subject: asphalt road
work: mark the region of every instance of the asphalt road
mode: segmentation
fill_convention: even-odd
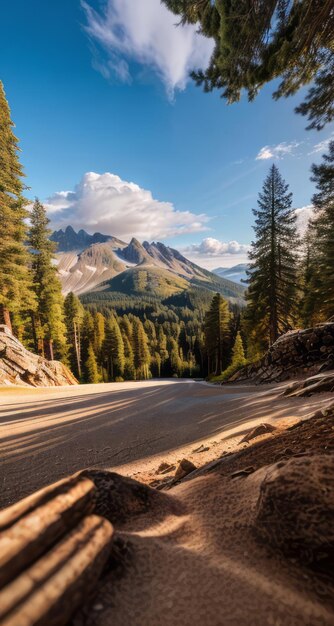
[[[274,406],[277,417],[288,415],[291,399],[278,399],[276,390],[259,391],[259,387],[216,387],[193,381],[161,380],[156,381],[77,386],[62,388],[0,391],[0,507],[5,506],[41,487],[85,467],[91,466],[112,468],[169,451],[227,430],[236,424],[241,427],[248,419],[263,419]]]

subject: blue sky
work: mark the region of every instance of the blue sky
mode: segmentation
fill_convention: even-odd
[[[91,0],[86,5],[78,0],[51,2],[15,0],[3,4],[0,28],[0,77],[4,84],[20,143],[30,197],[38,196],[48,205],[53,226],[85,227],[90,233],[99,230],[127,239],[134,235],[141,239],[161,240],[182,250],[191,258],[208,267],[233,265],[245,259],[247,246],[252,238],[252,208],[270,165],[275,160],[294,193],[294,208],[308,207],[313,190],[309,177],[310,163],[320,160],[324,144],[334,128],[329,126],[321,132],[305,131],[305,120],[292,111],[304,94],[274,103],[271,97],[274,85],[265,88],[253,104],[245,99],[228,107],[217,93],[205,94],[186,78],[192,65],[204,64],[210,53],[210,42],[199,38],[193,31],[174,27],[175,17],[169,15],[157,0],[140,0],[140,13],[138,0],[110,0],[103,3]],[[307,216],[308,211],[300,211],[301,218]]]

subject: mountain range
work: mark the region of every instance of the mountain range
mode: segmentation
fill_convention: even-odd
[[[114,237],[97,233],[91,235],[83,230],[77,232],[69,225],[65,230],[58,230],[52,234],[51,239],[59,245],[55,259],[64,294],[72,292],[78,295],[94,292],[116,292],[131,295],[148,295],[163,298],[185,291],[192,287],[200,288],[211,291],[217,291],[233,301],[242,301],[244,288],[233,281],[202,268],[185,258],[180,252],[159,242],[140,242],[133,237],[129,244]]]
[[[213,270],[213,273],[222,278],[225,278],[239,284],[243,284],[243,283],[247,278],[246,272],[250,266],[246,263],[242,263],[228,268],[224,267],[220,267]]]

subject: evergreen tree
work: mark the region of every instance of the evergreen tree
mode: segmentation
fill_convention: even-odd
[[[123,377],[124,373],[125,364],[124,345],[122,335],[118,324],[115,318],[110,318],[106,325],[105,338],[102,349],[104,363],[106,363],[109,380],[113,380],[117,377]]]
[[[94,344],[93,348],[99,365],[102,367],[102,359],[103,361],[102,350],[103,344],[105,337],[105,317],[99,312],[93,313],[94,327]]]
[[[228,302],[218,293],[213,297],[209,311],[206,313],[204,326],[205,336],[205,344],[208,357],[208,374],[214,372],[216,376],[221,374],[224,354],[224,343],[229,332],[230,312],[229,314]]]
[[[80,379],[82,375],[81,366],[82,363],[81,358],[81,331],[84,314],[84,309],[78,297],[71,292],[66,297],[64,302],[65,322],[67,330],[67,337],[69,342],[70,352],[70,364],[72,370]]]
[[[243,343],[240,331],[239,331],[236,336],[234,345],[232,351],[232,357],[231,366],[235,371],[240,368],[244,366],[246,362],[244,350]]]
[[[300,323],[305,328],[312,326],[320,320],[319,316],[316,280],[317,270],[317,247],[315,223],[312,218],[308,224],[307,229],[302,241],[301,275],[300,280],[301,291],[300,308]]]
[[[149,368],[151,359],[148,344],[148,339],[146,334],[142,323],[140,319],[134,316],[133,325],[133,342],[134,364],[137,379],[148,379],[150,372]]]
[[[87,354],[87,359],[85,363],[86,373],[86,377],[87,383],[91,383],[95,384],[100,382],[100,379],[95,355],[92,344],[89,344]]]
[[[247,89],[249,99],[253,100],[261,87],[273,79],[282,78],[281,82],[274,94],[275,98],[292,95],[301,87],[308,84],[315,78],[315,85],[311,89],[305,102],[296,111],[309,117],[311,128],[321,128],[334,118],[334,90],[333,75],[334,57],[333,46],[334,14],[332,1],[319,0],[300,0],[292,2],[285,0],[234,0],[163,0],[164,4],[176,14],[181,16],[181,23],[199,24],[201,34],[214,39],[215,47],[208,68],[192,74],[197,84],[203,85],[206,92],[218,88],[229,102],[239,101],[242,89]]]
[[[135,375],[134,362],[134,358],[132,346],[126,334],[122,334],[124,349],[124,355],[125,359],[124,366],[124,375],[127,380],[131,380],[134,379]]]
[[[56,245],[49,238],[52,231],[48,228],[49,221],[46,215],[46,210],[37,198],[34,203],[30,218],[31,223],[28,241],[31,251],[31,268],[33,283],[33,288],[37,301],[37,308],[33,315],[33,332],[36,351],[52,360],[55,356],[65,358],[67,350],[65,337],[66,331],[64,320],[64,303],[61,291],[61,285],[57,275],[56,267],[52,263]]]
[[[312,235],[311,262],[309,266],[309,272],[308,291],[305,296],[304,306],[307,311],[311,308],[315,313],[312,320],[319,321],[333,317],[334,313],[334,141],[330,141],[328,153],[323,155],[323,162],[319,165],[312,165],[312,181],[316,183],[317,192],[312,199],[315,210],[315,216],[310,227]]]
[[[28,215],[25,208],[26,202],[23,196],[23,185],[22,180],[23,172],[18,157],[18,141],[12,130],[13,125],[2,82],[0,80],[0,322],[5,324],[12,330],[11,313],[17,314],[35,309],[35,299],[31,287],[29,272],[29,257],[28,252],[24,244],[26,239],[26,230],[25,219]]]
[[[282,178],[277,167],[273,165],[264,183],[262,193],[259,194],[258,209],[253,211],[256,219],[254,228],[256,239],[252,246],[250,254],[251,263],[248,278],[249,287],[247,294],[248,307],[246,314],[246,318],[250,332],[254,331],[261,352],[277,340],[278,336],[292,327],[295,319],[296,308],[298,259],[297,254],[298,239],[296,231],[296,215],[291,209],[292,195],[288,190],[288,186]]]
[[[89,377],[89,373],[87,367],[87,363],[89,355],[89,348],[91,347],[94,352],[93,346],[95,337],[94,332],[94,320],[92,315],[89,310],[85,310],[84,315],[82,322],[81,341],[81,361],[83,365],[82,370],[82,377],[83,381],[88,382]],[[96,361],[95,352],[94,354],[95,361]]]

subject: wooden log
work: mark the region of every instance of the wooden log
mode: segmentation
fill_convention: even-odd
[[[80,472],[60,480],[37,491],[14,504],[0,511],[0,532],[14,525],[15,522],[34,509],[49,501],[58,494],[65,491],[78,482],[81,478]]]
[[[82,603],[88,599],[94,589],[111,552],[113,532],[113,526],[106,520],[93,514],[82,520],[75,529],[38,561],[0,592],[0,612],[1,626],[64,626]]]
[[[96,487],[90,478],[78,477],[71,481],[66,481],[55,489],[49,488],[45,498],[40,494],[30,499],[30,503],[27,509],[27,504],[24,500],[18,504],[14,511],[4,512],[3,521],[8,524],[10,516],[15,522],[0,534],[0,588],[8,583],[41,555],[62,536],[74,527],[84,516],[93,511],[95,504]],[[33,508],[30,506],[33,501]]]

